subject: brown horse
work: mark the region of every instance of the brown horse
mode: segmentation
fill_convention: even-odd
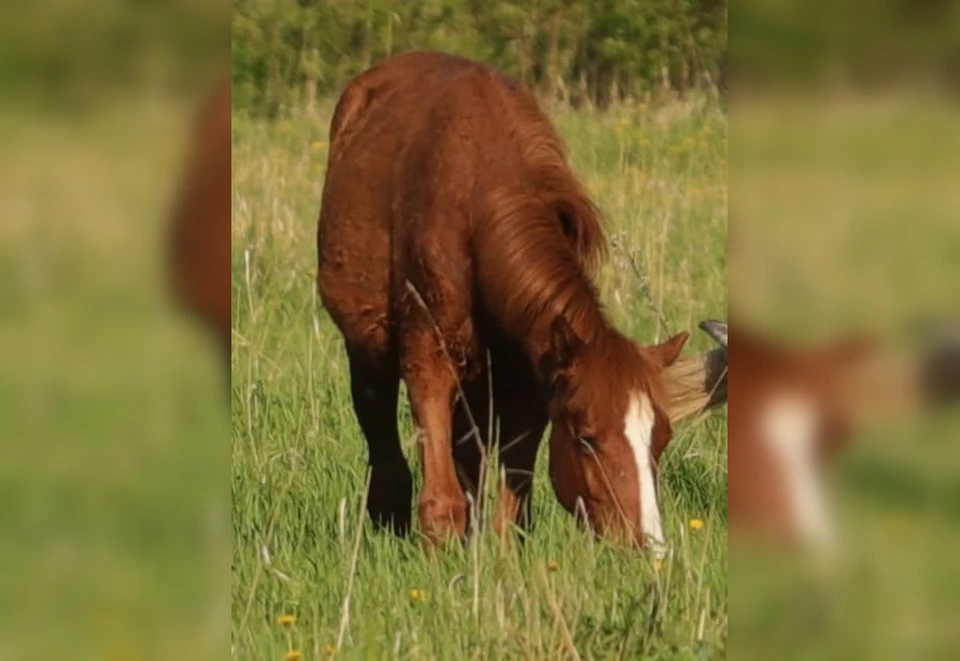
[[[399,380],[404,379],[420,440],[423,486],[417,507],[425,546],[466,533],[481,477],[482,459],[491,442],[491,404],[499,425],[500,499],[492,524],[501,532],[511,523],[528,526],[534,462],[545,427],[551,422],[549,469],[553,488],[562,505],[608,537],[622,535],[642,547],[646,538],[664,542],[657,492],[657,461],[672,435],[662,371],[676,361],[689,334],[681,332],[658,346],[641,347],[614,328],[606,318],[590,275],[604,253],[604,237],[598,212],[568,167],[562,143],[530,93],[512,79],[483,64],[443,53],[408,53],[390,58],[356,77],[341,94],[331,122],[329,158],[318,229],[318,287],[323,302],[344,338],[350,366],[353,405],[369,448],[370,480],[367,509],[373,520],[404,535],[411,523],[412,478],[402,452],[396,421]]]
[[[174,297],[178,304],[201,320],[215,335],[229,365],[231,330],[231,235],[231,84],[228,77],[219,82],[199,108],[190,138],[188,157],[171,217],[171,231],[168,256],[169,275]]]

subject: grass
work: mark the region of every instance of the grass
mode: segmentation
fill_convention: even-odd
[[[235,115],[233,125],[233,282],[234,322],[232,369],[233,657],[239,659],[281,659],[292,649],[306,658],[386,659],[639,658],[719,658],[725,654],[727,625],[726,422],[723,412],[697,424],[678,427],[661,467],[662,508],[672,552],[658,568],[648,557],[613,548],[583,533],[555,501],[546,476],[544,455],[538,460],[534,498],[536,528],[523,549],[503,548],[488,533],[430,562],[417,543],[374,532],[362,507],[367,452],[350,404],[347,362],[340,337],[315,295],[315,235],[327,146],[330,103],[319,112],[268,122]],[[636,106],[594,116],[561,110],[553,114],[579,174],[606,214],[614,249],[598,283],[612,319],[645,344],[665,339],[671,331],[694,328],[698,320],[726,315],[726,133],[724,117],[709,104],[677,104],[659,108]],[[413,439],[409,413],[402,399],[400,418],[402,438]],[[711,340],[698,332],[687,350],[708,349]],[[417,475],[414,447],[409,440],[404,449]],[[282,615],[295,615],[295,623],[280,624]]]

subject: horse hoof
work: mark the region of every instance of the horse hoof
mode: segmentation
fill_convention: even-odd
[[[452,539],[462,539],[466,532],[467,516],[467,501],[441,497],[425,498],[419,504],[419,514],[421,529],[425,545],[436,547],[443,544]]]

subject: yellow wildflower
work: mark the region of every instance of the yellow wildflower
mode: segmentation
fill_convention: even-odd
[[[559,568],[559,562],[555,560],[551,560],[547,562],[547,567],[549,571],[557,571]]]
[[[277,618],[278,623],[284,626],[289,626],[295,623],[297,619],[295,615],[291,614],[284,614]]]
[[[412,589],[409,594],[411,601],[422,601],[426,599],[426,592],[422,590],[416,589]]]
[[[284,657],[286,661],[298,661],[302,658],[302,654],[300,650],[294,649],[287,651]]]
[[[701,519],[691,519],[689,522],[690,529],[695,531],[699,530],[703,527],[704,523]]]

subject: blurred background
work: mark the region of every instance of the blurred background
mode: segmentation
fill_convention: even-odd
[[[846,401],[827,385],[807,385],[803,395],[821,399],[815,414],[846,419],[845,448],[815,470],[837,537],[832,558],[763,553],[730,539],[730,658],[953,658],[960,643],[960,570],[955,560],[960,538],[960,416],[955,405],[933,407],[928,373],[957,368],[945,358],[956,348],[955,326],[960,308],[960,118],[957,95],[960,69],[960,5],[948,2],[771,2],[744,0],[732,8],[729,69],[730,307],[732,326],[730,401],[730,485],[751,477],[733,461],[751,451],[734,429],[760,429],[762,411],[750,369],[760,366],[760,353],[737,349],[737,327],[795,354],[794,363],[813,365],[811,356],[854,336],[872,344],[874,357],[901,368],[850,381]],[[764,376],[765,392],[797,386],[790,371]],[[802,439],[806,433],[795,419],[786,432]],[[836,377],[846,368],[830,361]],[[851,409],[854,398],[860,407],[855,421]]]
[[[190,148],[190,125],[215,73],[228,70],[228,8],[221,1],[181,0],[159,3],[53,1],[41,3],[4,3],[0,10],[0,371],[0,563],[0,659],[68,658],[77,659],[196,658],[226,652],[229,572],[227,384],[209,333],[172,305],[166,270],[172,206]]]
[[[231,467],[222,357],[209,330],[172,305],[164,272],[169,221],[191,148],[191,123],[226,62],[231,12],[235,112],[280,119],[324,103],[352,75],[388,54],[415,46],[460,52],[500,66],[555,102],[579,108],[608,108],[623,99],[681,98],[698,85],[729,90],[730,307],[742,328],[811,351],[856,332],[876,339],[886,356],[924,356],[935,339],[921,330],[957,319],[960,242],[960,113],[960,6],[945,0],[741,1],[733,9],[729,62],[726,2],[378,2],[233,1],[173,0],[164,4],[61,0],[41,4],[9,3],[0,10],[0,435],[0,488],[5,495],[0,556],[8,568],[0,585],[0,658],[193,658],[227,651],[229,552],[226,487]],[[932,409],[922,404],[891,416],[867,415],[850,434],[851,444],[827,470],[844,554],[826,567],[746,550],[732,552],[728,653],[734,658],[941,658],[960,644],[960,570],[954,559],[960,519],[960,417],[954,407]],[[319,140],[321,128],[310,124],[294,137]],[[736,384],[731,382],[732,419],[737,415]]]

